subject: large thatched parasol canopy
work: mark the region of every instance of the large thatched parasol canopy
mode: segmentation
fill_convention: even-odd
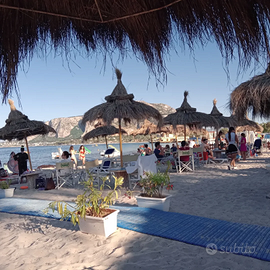
[[[2,128],[0,130],[0,139],[5,140],[11,140],[16,139],[20,140],[25,139],[26,144],[29,157],[29,161],[31,170],[32,170],[32,167],[30,155],[27,139],[28,136],[37,135],[45,135],[51,132],[56,134],[56,132],[53,128],[41,121],[29,120],[27,116],[23,114],[15,108],[14,103],[13,101],[9,99],[8,101],[10,105],[11,111],[6,121],[6,125]]]
[[[196,112],[196,109],[191,107],[189,103],[187,101],[188,92],[186,90],[184,93],[184,99],[182,104],[181,107],[177,108],[175,113],[170,114],[166,117],[164,119],[164,124],[172,124],[175,129],[177,125],[184,125],[184,127],[188,126],[192,128],[198,128],[203,126],[208,127],[208,126],[213,127],[218,125],[218,124],[214,117],[208,114],[203,113],[199,112]],[[184,135],[186,141],[186,131]]]
[[[218,124],[218,126],[216,126],[217,129],[223,127],[233,127],[237,126],[237,122],[235,118],[233,117],[227,117],[223,116],[223,114],[217,109],[216,104],[217,104],[217,100],[215,98],[213,101],[213,106],[212,110],[210,114],[211,116],[215,117],[216,120]]]
[[[105,97],[106,102],[96,106],[86,112],[83,117],[82,123],[86,123],[87,121],[92,122],[96,120],[102,120],[106,125],[110,125],[115,118],[118,119],[119,125],[120,154],[121,158],[121,167],[122,165],[122,143],[121,120],[122,118],[127,125],[133,119],[140,121],[146,119],[153,118],[158,121],[158,126],[161,126],[163,121],[162,117],[158,110],[150,106],[143,103],[134,101],[134,97],[133,94],[128,94],[121,80],[122,74],[120,70],[116,69],[117,80],[117,84],[113,91],[111,95]]]
[[[164,56],[169,54],[170,48],[180,51],[186,48],[194,49],[194,43],[203,46],[209,42],[215,41],[224,57],[229,61],[237,56],[241,67],[245,68],[255,61],[261,57],[267,59],[269,50],[269,41],[270,1],[264,0],[164,0],[136,0],[130,1],[116,0],[112,1],[100,0],[22,0],[18,1],[10,0],[2,0],[0,6],[0,66],[0,87],[4,100],[16,86],[16,78],[20,64],[29,62],[36,51],[45,57],[48,51],[54,50],[64,56],[69,56],[74,47],[80,52],[84,51],[90,55],[94,53],[102,53],[104,57],[112,56],[117,49],[124,58],[132,51],[138,58],[142,59],[155,74],[165,74]],[[174,45],[180,43],[179,49]]]
[[[83,136],[83,141],[86,141],[92,138],[101,137],[105,137],[106,145],[106,146],[108,149],[107,136],[110,135],[118,134],[120,130],[115,127],[110,125],[108,126],[101,126],[94,129],[87,133]],[[122,133],[126,133],[126,131],[122,129]]]
[[[144,120],[144,124],[138,129],[131,133],[131,135],[135,135],[133,136],[140,135],[150,135],[151,142],[152,148],[153,151],[153,143],[152,134],[163,133],[170,133],[171,131],[170,127],[169,126],[165,126],[159,127],[153,123],[147,120]]]
[[[266,117],[268,118],[270,115],[270,63],[266,70],[263,74],[256,76],[249,80],[241,84],[237,87],[234,90],[231,94],[230,101],[230,105],[229,103],[230,108],[237,117],[238,118],[245,118],[248,111],[252,112],[253,117],[257,116]]]

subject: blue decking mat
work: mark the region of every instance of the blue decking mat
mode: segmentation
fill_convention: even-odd
[[[171,212],[165,212],[153,209],[134,207],[126,207],[114,206],[112,207],[120,210],[118,217],[118,227],[143,233],[183,242],[190,244],[209,248],[210,253],[218,250],[223,253],[233,253],[263,260],[270,261],[270,228],[256,225],[243,224],[183,214]],[[29,215],[61,219],[57,212],[45,214],[43,211],[48,205],[49,201],[43,200],[8,198],[0,199],[0,212],[4,212],[14,214]]]

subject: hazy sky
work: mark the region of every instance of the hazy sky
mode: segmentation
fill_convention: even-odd
[[[211,44],[204,49],[196,49],[194,58],[188,51],[178,54],[172,53],[167,62],[168,74],[167,85],[156,87],[156,79],[152,76],[149,81],[148,69],[144,63],[133,58],[127,59],[118,64],[113,64],[123,72],[122,81],[126,88],[128,93],[134,93],[135,100],[153,103],[163,103],[177,109],[183,101],[183,94],[186,89],[189,93],[188,102],[200,112],[211,113],[213,98],[217,99],[217,107],[225,116],[230,114],[226,106],[231,91],[241,83],[258,74],[264,72],[265,66],[255,70],[249,70],[237,77],[237,62],[230,64],[230,82],[224,69],[224,61],[215,45]],[[104,102],[104,97],[110,94],[116,85],[116,78],[112,64],[108,61],[104,72],[102,59],[85,59],[78,57],[72,62],[67,63],[60,56],[55,58],[51,55],[45,60],[35,57],[28,68],[19,72],[18,83],[22,107],[19,107],[17,95],[13,93],[13,98],[16,108],[33,120],[47,121],[54,118],[76,116],[82,115],[88,110],[94,106]],[[4,126],[10,110],[8,104],[1,104],[0,127]]]

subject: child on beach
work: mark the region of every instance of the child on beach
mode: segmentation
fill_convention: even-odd
[[[86,151],[84,146],[82,144],[79,149],[79,159],[82,160],[83,164],[84,166],[85,164],[85,155]]]
[[[244,160],[246,160],[246,155],[247,149],[246,142],[245,133],[241,133],[240,148],[240,152],[243,159]]]

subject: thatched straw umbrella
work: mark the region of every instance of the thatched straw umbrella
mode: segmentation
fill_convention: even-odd
[[[115,127],[110,125],[111,126],[101,126],[94,129],[87,133],[83,136],[83,141],[86,141],[92,138],[103,137],[105,138],[106,146],[107,150],[108,149],[107,136],[110,135],[118,134],[120,130]],[[126,131],[122,129],[122,133],[126,133]]]
[[[96,106],[86,112],[82,120],[82,123],[86,123],[88,120],[91,124],[94,120],[100,119],[109,126],[115,118],[118,119],[119,127],[120,154],[121,160],[121,166],[123,166],[122,153],[122,142],[121,121],[123,118],[125,124],[130,123],[131,119],[134,119],[138,121],[146,119],[153,118],[158,121],[158,126],[162,126],[162,117],[160,113],[154,108],[150,106],[143,103],[134,101],[134,97],[133,94],[128,94],[121,80],[122,74],[120,70],[116,69],[117,84],[113,91],[111,95],[105,97],[106,102],[102,104]]]
[[[215,117],[216,120],[218,124],[218,126],[216,126],[217,130],[222,127],[233,127],[237,126],[237,122],[235,118],[233,117],[227,117],[223,116],[223,114],[218,110],[216,106],[217,101],[215,98],[213,101],[213,106],[212,110],[210,114],[211,116]]]
[[[171,52],[168,48],[175,48],[175,42],[180,44],[178,52],[184,48],[188,48],[192,51],[198,42],[204,46],[210,39],[216,41],[223,57],[230,61],[236,54],[239,59],[239,65],[244,69],[251,65],[253,59],[268,58],[269,42],[270,1],[262,0],[249,1],[245,0],[198,0],[194,1],[180,0],[147,1],[143,0],[124,1],[120,0],[109,1],[101,0],[97,1],[45,0],[41,1],[33,0],[22,1],[6,0],[1,2],[0,9],[0,67],[0,87],[4,99],[10,95],[12,89],[16,87],[16,78],[19,65],[30,61],[36,51],[45,51],[52,48],[66,56],[73,50],[75,43],[77,50],[91,54],[103,52],[104,57],[113,56],[117,50],[124,57],[130,54],[129,47],[136,56],[144,61],[152,72],[158,75],[165,73],[164,57]]]
[[[196,108],[192,108],[188,102],[187,101],[188,92],[186,90],[184,93],[184,99],[182,104],[181,107],[177,108],[175,113],[170,114],[166,117],[164,119],[164,124],[172,124],[175,129],[177,125],[184,125],[184,138],[186,141],[186,126],[188,126],[191,128],[198,128],[202,126],[217,126],[218,124],[214,117],[208,114],[203,113],[199,112],[196,112]]]
[[[4,140],[8,140],[10,141],[14,139],[20,140],[25,139],[25,141],[29,158],[30,168],[32,170],[32,166],[29,148],[27,138],[28,136],[37,135],[45,135],[51,132],[56,134],[56,131],[51,127],[47,125],[41,121],[29,120],[27,116],[23,114],[15,108],[14,103],[13,101],[9,99],[8,101],[10,105],[11,112],[9,114],[5,127],[1,128],[0,131],[0,139]]]
[[[241,84],[237,87],[234,90],[231,94],[229,106],[230,108],[238,118],[245,118],[247,112],[251,110],[253,117],[258,116],[269,118],[270,114],[270,63],[266,70],[263,74],[256,76],[249,80]]]
[[[151,122],[147,120],[145,120],[143,126],[142,124],[141,128],[131,133],[131,135],[135,136],[138,135],[150,135],[151,142],[152,148],[153,151],[153,143],[152,134],[163,133],[170,133],[171,131],[169,127],[170,126],[163,126],[159,128],[158,126]]]

